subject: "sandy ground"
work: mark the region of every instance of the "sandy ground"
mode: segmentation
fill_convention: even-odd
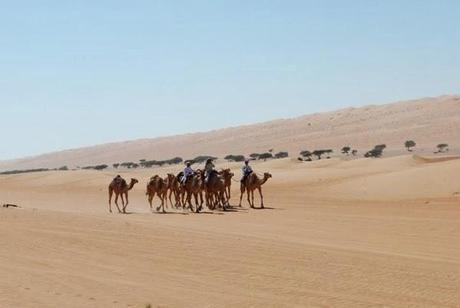
[[[220,211],[195,214],[175,210],[167,214],[151,214],[144,194],[146,179],[155,173],[164,174],[178,169],[148,169],[121,173],[125,178],[136,177],[141,181],[130,193],[129,215],[107,214],[107,185],[115,173],[90,171],[51,172],[0,177],[0,201],[20,204],[20,209],[0,209],[0,307],[144,307],[147,303],[155,307],[300,307],[311,306],[334,307],[386,306],[397,307],[460,307],[460,159],[456,157],[426,159],[407,155],[382,159],[330,160],[302,163],[288,159],[255,164],[258,172],[270,171],[274,177],[264,187],[267,210],[252,210],[246,205],[225,213]],[[231,203],[237,205],[237,191],[235,186]]]

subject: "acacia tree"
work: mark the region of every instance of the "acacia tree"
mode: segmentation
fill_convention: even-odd
[[[266,152],[268,153],[263,153],[258,156],[259,161],[260,160],[262,160],[266,161],[268,159],[273,158],[273,157],[272,153]]]
[[[300,154],[302,157],[299,157],[301,161],[302,159],[303,161],[302,156],[306,161],[310,161],[312,160],[311,158],[312,154],[311,152],[307,150],[304,150],[300,152]]]
[[[440,153],[449,151],[448,150],[448,144],[442,143],[443,144],[438,144],[437,146],[439,154]]]
[[[317,156],[318,160],[321,160],[321,157],[324,153],[325,155],[325,150],[316,150],[312,152],[312,156],[313,155]]]
[[[349,155],[349,153],[351,149],[351,147],[347,146],[346,146],[342,148],[341,151],[344,155],[345,154]]]
[[[412,140],[407,140],[404,145],[407,149],[407,151],[411,152],[412,151],[411,147],[412,148],[416,146],[416,143]]]

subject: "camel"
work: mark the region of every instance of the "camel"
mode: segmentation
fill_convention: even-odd
[[[224,211],[226,210],[226,205],[228,205],[228,198],[226,198],[226,189],[224,181],[222,177],[221,178],[217,172],[211,175],[208,183],[205,185],[206,199],[207,206],[212,210],[216,208],[216,206],[221,205]]]
[[[172,200],[172,196],[174,193],[175,200],[175,204],[173,205],[177,208],[181,205],[180,198],[180,193],[181,189],[179,181],[177,177],[173,174],[168,173],[170,174],[167,174],[167,180],[169,195],[169,201],[172,207],[173,203]]]
[[[167,197],[167,193],[169,185],[168,186],[168,181],[164,179],[157,175],[151,177],[147,185],[146,190],[146,195],[148,196],[148,200],[150,207],[151,211],[153,210],[152,201],[156,194],[157,194],[161,201],[161,203],[156,209],[158,212],[162,207],[162,212],[165,213],[164,204]]]
[[[129,186],[126,181],[118,176],[114,179],[113,179],[108,188],[109,194],[109,212],[112,213],[111,204],[112,196],[115,192],[115,204],[117,208],[119,213],[126,213],[126,208],[129,202],[128,196],[128,192],[133,188],[136,183],[138,183],[138,180],[132,177]],[[122,204],[122,212],[120,209],[118,202],[118,197],[121,196]],[[126,204],[123,197],[124,195],[126,199]]]
[[[225,193],[227,200],[230,200],[231,196],[231,189],[232,179],[234,175],[234,173],[229,169],[223,169],[218,173],[222,175],[224,182],[225,189]]]
[[[261,179],[254,173],[253,173],[245,180],[247,181],[241,183],[241,191],[239,207],[243,206],[242,205],[242,198],[245,191],[247,191],[247,197],[249,204],[251,208],[254,208],[254,190],[258,189],[261,200],[261,208],[264,208],[262,189],[262,186],[273,176],[269,173],[264,173],[264,175],[263,179]]]
[[[193,195],[196,207],[195,212],[198,213],[202,209],[203,201],[203,187],[204,183],[203,179],[203,175],[201,171],[197,170],[195,175],[189,178],[183,186],[182,195],[183,209],[187,203],[191,211],[193,211],[193,207],[191,201]],[[186,197],[184,201],[184,196]]]

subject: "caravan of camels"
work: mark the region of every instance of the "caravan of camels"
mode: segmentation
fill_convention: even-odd
[[[230,206],[231,190],[232,181],[238,181],[233,179],[234,175],[230,169],[212,170],[208,175],[204,170],[197,169],[190,176],[183,180],[184,172],[180,172],[178,175],[168,174],[164,178],[158,175],[152,176],[149,180],[146,187],[146,195],[152,212],[153,210],[153,199],[157,195],[161,203],[155,210],[164,212],[169,200],[170,207],[188,209],[199,214],[205,204],[209,210],[214,210],[220,208],[225,211]],[[131,189],[138,183],[137,179],[132,178],[129,183],[118,175],[117,177],[113,179],[108,188],[109,192],[109,212],[112,213],[111,201],[114,193],[115,195],[115,204],[119,213],[125,213],[129,202],[128,194]],[[273,176],[269,173],[264,173],[262,177],[255,173],[251,173],[240,182],[240,196],[239,207],[242,207],[242,199],[245,192],[247,193],[247,199],[251,208],[254,208],[254,191],[258,190],[261,200],[261,208],[264,208],[264,204],[262,190],[262,186]],[[123,205],[119,208],[118,201],[119,196]]]

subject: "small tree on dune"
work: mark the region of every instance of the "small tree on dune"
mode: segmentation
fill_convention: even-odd
[[[267,152],[268,153],[263,153],[258,156],[259,161],[260,160],[262,160],[266,161],[268,159],[273,158],[273,155],[271,153]]]
[[[324,150],[324,153],[327,154],[327,159],[328,159],[332,158],[330,156],[331,153],[332,155],[333,151],[332,149],[328,149]]]
[[[309,161],[313,160],[311,158],[312,154],[311,152],[307,150],[304,150],[300,152],[300,154],[302,157],[299,157],[301,161],[302,159],[303,161],[302,156],[304,159],[305,157],[305,161]]]
[[[279,152],[275,154],[274,157],[278,159],[283,158],[285,158],[289,156],[289,153],[287,152]]]
[[[352,155],[355,156],[357,155],[358,151],[355,149],[352,150]]]
[[[439,153],[446,152],[448,152],[448,144],[442,143],[443,144],[439,144],[437,145],[438,151]]]
[[[416,143],[412,140],[407,140],[404,145],[407,149],[407,151],[411,152],[413,147],[417,146],[416,145]]]
[[[312,152],[312,155],[317,156],[318,160],[321,160],[321,156],[325,154],[325,150],[316,150]]]
[[[349,153],[351,149],[351,147],[347,146],[346,146],[342,148],[341,152],[344,154],[349,155]]]

